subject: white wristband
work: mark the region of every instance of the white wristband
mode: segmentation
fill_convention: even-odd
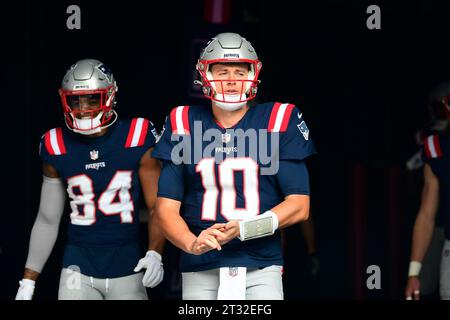
[[[421,267],[421,263],[417,261],[411,261],[409,267],[408,276],[410,277],[414,276],[418,276],[420,273]]]
[[[239,239],[242,241],[273,235],[278,228],[279,222],[277,217],[275,213],[271,211],[267,211],[263,213],[252,218],[240,221],[239,222],[240,232]]]
[[[30,279],[21,279],[23,280],[19,281],[19,285],[22,286],[26,286],[34,288],[35,286],[35,281]]]

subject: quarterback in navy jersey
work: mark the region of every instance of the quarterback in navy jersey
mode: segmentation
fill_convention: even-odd
[[[62,82],[60,93],[67,128],[54,128],[43,134],[39,148],[43,166],[43,181],[39,211],[31,233],[29,251],[24,274],[16,299],[32,299],[36,279],[46,263],[57,237],[59,224],[67,195],[70,206],[70,220],[58,295],[58,299],[80,299],[84,300],[103,299],[148,299],[145,287],[154,287],[162,281],[163,271],[160,255],[164,244],[164,237],[153,220],[149,227],[150,234],[149,250],[142,260],[139,242],[139,210],[138,206],[141,190],[149,210],[153,209],[156,198],[157,181],[160,170],[160,163],[150,156],[156,141],[157,134],[151,122],[143,117],[120,121],[114,108],[117,86],[111,71],[98,60],[85,59],[76,62],[67,72]],[[145,274],[136,272],[146,267]]]
[[[283,299],[282,274],[283,263],[279,229],[307,219],[309,212],[309,179],[304,159],[315,152],[308,128],[299,109],[294,104],[274,102],[264,103],[249,107],[248,102],[256,96],[261,64],[252,46],[246,39],[235,33],[222,33],[212,39],[202,53],[196,68],[200,73],[203,93],[212,100],[212,107],[190,106],[180,106],[173,109],[166,120],[165,127],[152,155],[164,162],[159,181],[157,202],[155,211],[166,237],[182,250],[180,265],[182,273],[182,299]]]
[[[420,274],[423,260],[426,252],[430,244],[434,228],[437,210],[440,210],[443,218],[445,241],[441,257],[440,282],[440,297],[444,300],[450,300],[450,201],[448,201],[450,194],[450,133],[447,125],[447,130],[440,133],[431,134],[424,139],[422,151],[422,157],[425,164],[424,169],[424,184],[423,188],[420,208],[414,225],[411,258],[408,274],[408,282],[405,291],[406,298],[411,300],[420,298]],[[450,86],[448,86],[441,98],[441,102],[445,108],[448,122],[450,119]]]

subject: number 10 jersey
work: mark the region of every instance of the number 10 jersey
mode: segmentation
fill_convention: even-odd
[[[193,106],[181,106],[173,109],[166,121],[161,138],[157,143],[152,156],[164,161],[158,188],[158,196],[177,200],[181,202],[181,214],[192,232],[197,235],[203,230],[217,223],[250,218],[269,210],[283,201],[285,197],[291,194],[309,194],[308,175],[301,175],[299,171],[306,170],[303,159],[316,152],[309,134],[309,130],[298,108],[291,104],[270,102],[250,107],[240,121],[231,128],[226,129],[214,120],[211,107]],[[221,251],[213,250],[198,256],[182,252],[181,259],[181,271],[186,272],[202,271],[222,267],[239,267],[260,268],[272,265],[283,265],[280,236],[278,230],[275,235],[243,242],[235,239],[223,246]]]

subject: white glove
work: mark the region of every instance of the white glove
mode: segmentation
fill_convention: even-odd
[[[153,250],[149,250],[144,258],[140,259],[137,265],[134,270],[135,272],[139,272],[141,269],[146,268],[146,270],[142,281],[144,286],[154,288],[163,280],[164,272],[161,254]]]
[[[21,279],[23,280],[19,281],[20,286],[17,293],[15,300],[32,300],[32,299],[34,292],[35,286],[35,282],[34,280],[26,279]]]

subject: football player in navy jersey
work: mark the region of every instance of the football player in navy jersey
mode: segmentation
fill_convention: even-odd
[[[441,257],[440,280],[440,297],[444,300],[450,300],[450,201],[447,200],[450,196],[450,134],[448,128],[440,133],[431,134],[423,140],[422,157],[425,163],[424,168],[424,185],[422,191],[421,205],[415,221],[413,232],[412,246],[407,285],[405,291],[406,298],[409,300],[415,300],[420,298],[420,282],[419,278],[423,260],[431,241],[434,229],[437,211],[440,210],[443,218],[445,241]],[[450,85],[446,89],[442,94],[440,100],[447,115],[447,121],[450,121]]]
[[[151,122],[143,118],[135,118],[131,120],[119,120],[114,107],[117,88],[113,74],[102,62],[92,59],[85,59],[76,62],[66,73],[59,91],[67,128],[53,128],[43,135],[39,150],[42,161],[43,178],[39,210],[31,233],[29,250],[24,273],[16,298],[20,300],[28,300],[32,298],[36,281],[51,252],[57,237],[59,224],[68,195],[71,213],[58,294],[59,299],[95,300],[100,299],[148,299],[145,287],[154,287],[162,281],[163,273],[161,254],[164,244],[164,237],[155,223],[149,225],[149,249],[142,260],[138,234],[138,206],[141,190],[146,204],[150,212],[154,207],[160,167],[159,161],[151,157],[157,134]],[[145,274],[140,271],[146,269]]]
[[[246,39],[235,33],[222,33],[214,37],[202,52],[197,64],[203,93],[212,101],[212,107],[190,106],[180,106],[173,109],[167,119],[160,139],[157,143],[152,156],[163,161],[155,213],[167,238],[181,249],[180,268],[182,272],[182,299],[283,299],[282,274],[283,262],[279,230],[309,218],[309,178],[304,159],[315,152],[308,128],[299,109],[292,104],[272,102],[249,106],[248,101],[256,97],[259,80],[258,76],[262,66],[253,47]]]
[[[426,125],[423,129],[417,131],[415,135],[415,141],[418,147],[416,153],[406,161],[406,167],[409,171],[410,179],[415,179],[408,184],[413,187],[411,196],[417,197],[418,190],[414,185],[422,186],[423,170],[425,163],[422,154],[424,139],[431,135],[443,133],[447,130],[448,123],[445,104],[442,102],[448,92],[450,87],[450,82],[443,82],[432,89],[428,97],[427,106],[429,118]],[[425,299],[434,298],[439,291],[439,281],[442,250],[445,240],[443,214],[442,210],[438,208],[436,216],[433,234],[427,250],[421,263],[421,268],[419,276],[420,284],[420,296]],[[447,200],[440,197],[440,202]]]

